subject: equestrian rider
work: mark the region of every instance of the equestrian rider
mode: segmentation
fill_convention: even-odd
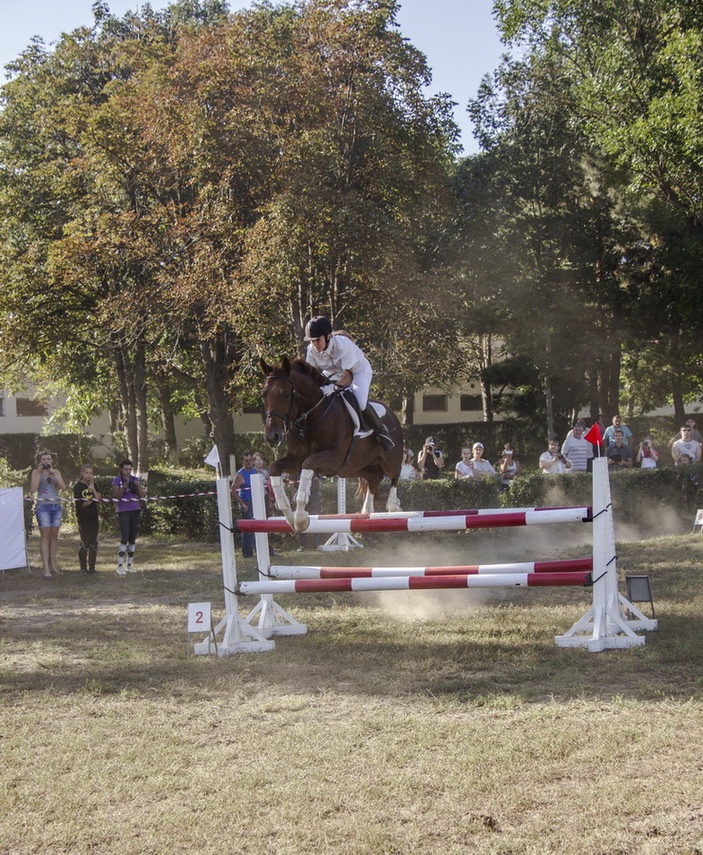
[[[330,320],[323,316],[316,316],[307,323],[305,331],[305,341],[309,342],[305,360],[329,377],[337,387],[351,389],[358,403],[360,413],[377,434],[385,448],[392,448],[394,444],[387,429],[372,406],[368,404],[369,389],[372,378],[372,367],[363,352],[350,338],[343,334],[334,334]],[[320,389],[325,394],[330,394],[335,391],[335,386],[331,384]]]

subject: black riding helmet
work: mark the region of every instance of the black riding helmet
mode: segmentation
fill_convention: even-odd
[[[324,316],[314,316],[307,324],[305,330],[305,341],[310,341],[324,335],[329,337],[332,333],[332,325],[328,318]]]

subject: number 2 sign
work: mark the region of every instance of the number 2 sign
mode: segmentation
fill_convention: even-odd
[[[204,603],[188,603],[188,617],[187,632],[191,632],[210,631],[211,627],[211,603],[208,602]]]

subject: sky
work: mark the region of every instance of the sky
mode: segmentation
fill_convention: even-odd
[[[466,110],[467,101],[475,95],[482,77],[495,69],[503,52],[492,14],[492,0],[400,0],[401,5],[398,19],[401,31],[426,56],[433,75],[433,81],[427,94],[448,93],[457,104],[454,109],[455,120],[461,131],[461,141],[466,155],[478,151]],[[91,8],[93,0],[0,0],[0,66],[4,66],[18,56],[34,36],[41,36],[49,47],[63,32],[94,23]],[[107,0],[111,11],[116,17],[139,8],[138,0]],[[249,0],[228,0],[232,11],[251,5]],[[169,0],[151,0],[152,9],[159,10],[169,5]]]

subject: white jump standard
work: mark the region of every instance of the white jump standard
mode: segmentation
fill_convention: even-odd
[[[228,484],[224,478],[227,508],[222,507],[220,480],[218,480],[218,506],[227,534],[222,539],[226,617],[200,645],[196,645],[196,652],[226,654],[237,652],[256,652],[274,647],[270,635],[301,634],[307,630],[272,600],[274,594],[337,591],[422,590],[438,588],[584,586],[592,587],[592,608],[565,633],[554,638],[558,647],[584,647],[591,652],[644,645],[646,638],[637,632],[657,629],[657,621],[646,617],[618,592],[613,514],[606,458],[593,460],[593,507],[562,508],[485,509],[453,512],[408,512],[310,517],[308,533],[461,531],[465,529],[584,522],[592,525],[592,558],[506,564],[462,565],[447,567],[365,567],[347,568],[272,566],[269,558],[268,532],[296,533],[284,518],[266,519],[262,476],[251,476],[255,518],[231,524]],[[232,530],[256,532],[259,581],[236,583]],[[237,594],[261,596],[261,601],[246,619],[238,615]],[[225,639],[217,646],[214,636],[225,626]],[[250,624],[255,616],[259,621],[258,628]]]

